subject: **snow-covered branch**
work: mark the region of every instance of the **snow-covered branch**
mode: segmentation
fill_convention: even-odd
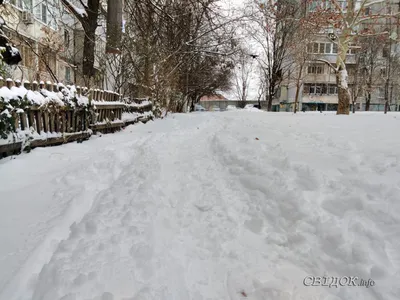
[[[61,0],[64,6],[66,6],[75,17],[80,21],[81,21],[88,17],[88,16],[87,12],[85,8],[79,8],[73,4],[68,0]]]

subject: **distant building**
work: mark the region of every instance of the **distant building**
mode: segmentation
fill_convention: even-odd
[[[222,95],[220,94],[214,94],[216,95],[212,95],[204,96],[200,98],[200,102],[207,101],[228,101],[228,99]]]
[[[338,102],[338,93],[335,73],[326,63],[320,62],[315,59],[310,59],[305,66],[305,75],[302,81],[299,97],[298,109],[313,110],[329,110],[333,111],[337,110]],[[327,29],[317,36],[312,43],[308,45],[308,52],[311,57],[325,60],[336,66],[337,44],[332,42],[328,37],[329,30]],[[293,75],[289,73],[285,80],[282,83],[279,93],[280,111],[293,111],[294,107],[296,91],[296,82]],[[384,106],[385,82],[383,76],[376,76],[372,90],[370,110],[383,110]],[[349,76],[349,87],[351,90],[354,86],[355,74],[357,63],[360,58],[357,54],[356,49],[353,48],[348,51],[346,62],[346,66]],[[382,9],[385,9],[384,13],[388,13],[398,11],[398,4],[393,4],[380,3],[371,6],[366,10],[365,14],[377,13],[378,11],[382,14]],[[384,74],[386,69],[386,60],[388,49],[382,47],[377,59],[382,67],[378,67],[375,72]],[[365,96],[362,95],[356,99],[356,110],[365,110]],[[325,3],[325,1],[322,0],[318,1],[309,1],[307,11],[313,11],[318,4]],[[392,109],[396,107],[397,100],[395,96],[396,87],[392,87],[390,96],[392,105]],[[396,45],[392,45],[391,52],[396,52]],[[343,4],[346,1],[339,1]],[[376,25],[382,26],[381,23]]]

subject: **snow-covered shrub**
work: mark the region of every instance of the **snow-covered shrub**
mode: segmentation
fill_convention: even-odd
[[[43,111],[49,111],[58,112],[62,110],[75,110],[88,112],[87,116],[89,117],[91,112],[91,108],[88,97],[84,95],[78,96],[75,86],[65,87],[61,82],[58,86],[58,92],[50,91],[46,89],[41,89],[38,91],[27,90],[23,85],[18,87],[14,86],[10,88],[3,86],[5,87],[0,88],[0,113],[3,113],[0,117],[0,138],[5,139],[12,132],[16,132],[15,123],[15,113],[21,113],[28,112],[30,107],[36,107]]]
[[[0,90],[0,138],[4,139],[7,138],[8,134],[16,131],[15,124],[15,119],[14,115],[17,113],[23,113],[24,111],[30,104],[26,97],[22,97],[18,94],[14,93],[6,87],[2,87]]]

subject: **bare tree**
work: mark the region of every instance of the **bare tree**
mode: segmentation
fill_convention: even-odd
[[[218,15],[217,0],[188,1],[154,0],[135,1],[131,0],[125,2],[126,30],[123,42],[122,53],[125,74],[123,76],[126,83],[123,88],[125,94],[137,97],[152,97],[155,102],[173,111],[183,111],[187,104],[192,107],[204,94],[212,94],[219,90],[228,88],[233,66],[230,56],[234,53],[235,45],[231,43],[234,30],[227,25],[233,22],[224,19]]]
[[[394,14],[386,12],[385,7],[392,5],[385,0],[370,1],[368,0],[349,0],[344,2],[337,0],[330,1],[324,1],[312,2],[313,6],[309,16],[313,19],[326,20],[327,24],[331,30],[329,34],[330,39],[338,45],[338,50],[336,64],[334,65],[327,61],[320,59],[330,66],[335,71],[336,75],[338,90],[338,105],[337,114],[349,114],[349,110],[351,98],[348,80],[348,73],[346,65],[348,51],[353,48],[356,43],[358,38],[362,37],[382,35],[389,35],[388,31],[379,32],[373,25],[378,24],[381,20],[393,18]],[[371,11],[378,5],[382,5],[382,9]]]
[[[248,92],[251,76],[253,69],[253,61],[257,58],[253,54],[254,58],[248,54],[250,52],[242,48],[238,53],[237,58],[234,59],[235,63],[235,69],[234,76],[236,93],[237,99],[243,103],[246,103],[248,94]]]
[[[267,2],[255,0],[250,4],[256,9],[251,20],[254,25],[250,33],[259,44],[264,51],[260,57],[260,63],[265,70],[264,74],[267,85],[267,93],[265,94],[267,102],[267,109],[271,112],[273,100],[276,96],[278,89],[284,77],[284,73],[288,70],[287,59],[290,46],[293,41],[298,23],[298,14],[302,11],[302,7],[298,1],[284,0],[277,2],[271,1]]]

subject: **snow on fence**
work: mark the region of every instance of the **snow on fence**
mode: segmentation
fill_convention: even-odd
[[[23,85],[19,80],[14,81],[10,79],[5,80],[0,77],[0,157],[7,153],[30,149],[41,146],[55,145],[73,141],[81,141],[89,138],[93,132],[99,131],[104,132],[112,132],[120,129],[125,126],[140,121],[145,122],[153,118],[152,111],[152,103],[147,99],[121,99],[121,95],[114,92],[95,89],[89,89],[85,87],[65,86],[60,83],[42,82],[31,82],[25,81]]]

